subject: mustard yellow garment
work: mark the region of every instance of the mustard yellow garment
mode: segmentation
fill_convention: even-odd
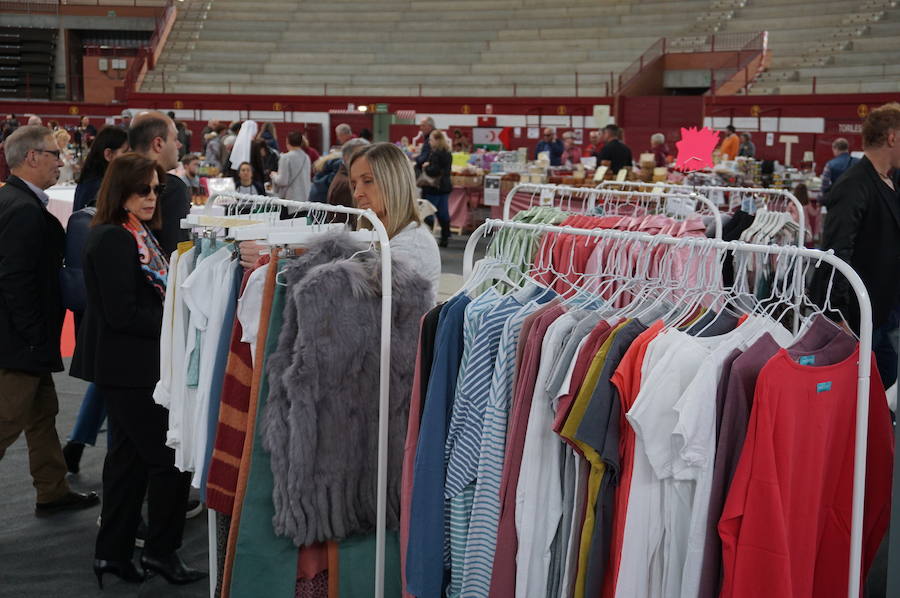
[[[595,519],[595,507],[605,470],[605,466],[598,452],[588,445],[576,439],[575,435],[583,419],[590,400],[599,381],[599,377],[611,346],[616,336],[629,320],[625,320],[614,328],[595,354],[560,434],[564,438],[572,445],[578,448],[590,464],[590,472],[588,480],[584,522],[580,534],[577,574],[575,582],[574,598],[584,598],[587,562]]]

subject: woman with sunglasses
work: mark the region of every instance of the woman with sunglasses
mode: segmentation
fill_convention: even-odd
[[[100,529],[96,540],[94,570],[101,588],[104,573],[111,573],[128,582],[139,583],[145,579],[145,569],[157,572],[171,583],[187,584],[205,577],[205,573],[186,567],[176,551],[181,545],[190,477],[174,468],[174,451],[166,445],[168,411],[154,402],[152,393],[159,376],[159,346],[168,264],[151,230],[161,220],[157,205],[166,173],[152,160],[131,152],[112,160],[104,177],[97,199],[97,210],[86,245],[83,268],[87,292],[87,303],[70,374],[94,383],[106,402],[110,440],[103,472],[103,498]],[[145,490],[148,497],[148,534],[141,559],[142,569],[135,566],[132,555]]]

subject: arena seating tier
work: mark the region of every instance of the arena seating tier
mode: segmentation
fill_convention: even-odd
[[[257,0],[251,4],[237,0],[188,0],[178,3],[179,17],[156,69],[143,80],[142,92],[322,95],[479,96],[602,96],[608,94],[610,83],[660,37],[687,38],[716,33],[768,31],[772,62],[750,90],[753,94],[811,93],[813,77],[819,93],[900,91],[900,11],[895,0],[865,0],[856,3],[828,0],[697,0],[677,1],[566,0],[549,5],[541,0],[461,0],[451,3],[434,0]]]

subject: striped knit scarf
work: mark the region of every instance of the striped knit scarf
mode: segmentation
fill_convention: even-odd
[[[128,213],[128,220],[121,225],[134,237],[137,244],[139,263],[147,281],[157,292],[161,299],[165,298],[167,281],[168,263],[155,237],[134,214]]]

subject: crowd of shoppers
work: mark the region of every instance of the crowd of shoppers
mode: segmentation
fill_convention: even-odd
[[[173,117],[159,112],[143,112],[129,119],[127,130],[115,125],[95,130],[86,116],[79,125],[81,138],[90,140],[76,187],[74,212],[65,231],[49,210],[46,190],[58,181],[69,141],[37,121],[23,126],[14,117],[6,120],[2,152],[11,173],[0,190],[0,458],[24,432],[35,491],[35,513],[40,516],[97,506],[99,495],[71,491],[65,473],[78,473],[83,447],[94,444],[105,417],[109,431],[103,479],[100,525],[94,549],[93,570],[101,587],[108,574],[137,584],[151,571],[178,585],[206,577],[179,557],[189,496],[189,477],[174,466],[174,452],[166,446],[167,411],[153,401],[152,390],[159,377],[159,340],[168,271],[166,258],[187,235],[179,224],[190,208],[192,191],[199,186],[199,156],[185,152],[185,134]],[[430,117],[420,121],[420,146],[413,162],[393,144],[371,142],[344,123],[335,128],[336,149],[320,158],[300,131],[290,131],[281,146],[274,126],[241,123],[231,126],[211,121],[203,137],[204,161],[218,160],[224,171],[233,173],[238,191],[264,195],[268,183],[277,196],[300,200],[318,197],[320,202],[371,209],[386,227],[394,253],[408,256],[436,290],[441,270],[439,246],[447,246],[450,235],[449,199],[453,150],[461,135],[451,138]],[[896,332],[900,323],[900,278],[895,273],[900,254],[900,104],[888,104],[870,112],[863,125],[863,158],[851,158],[847,141],[839,138],[833,144],[834,158],[826,165],[822,190],[828,209],[821,246],[849,262],[860,275],[872,300],[876,362],[885,386],[897,380]],[[574,165],[586,154],[614,172],[634,162],[618,125],[590,132],[590,143],[582,152],[573,135],[546,128],[536,154],[547,153],[551,165]],[[69,374],[90,382],[69,440],[63,448],[55,428],[58,405],[52,374],[63,370],[60,342],[64,310],[73,310],[78,339]],[[830,291],[830,303],[858,332],[861,315],[847,284],[823,267],[812,282],[813,295],[822,301]],[[723,155],[755,155],[751,139],[731,128],[722,148]],[[421,198],[434,205],[439,243],[419,216],[417,200]],[[655,162],[663,166],[670,158],[664,135],[650,138]],[[242,264],[259,255],[259,247],[241,246]],[[137,567],[132,557],[139,538],[144,548]],[[805,187],[796,189],[805,209],[810,203]],[[146,525],[140,515],[145,496],[150,508]],[[181,163],[184,175],[171,174]]]

